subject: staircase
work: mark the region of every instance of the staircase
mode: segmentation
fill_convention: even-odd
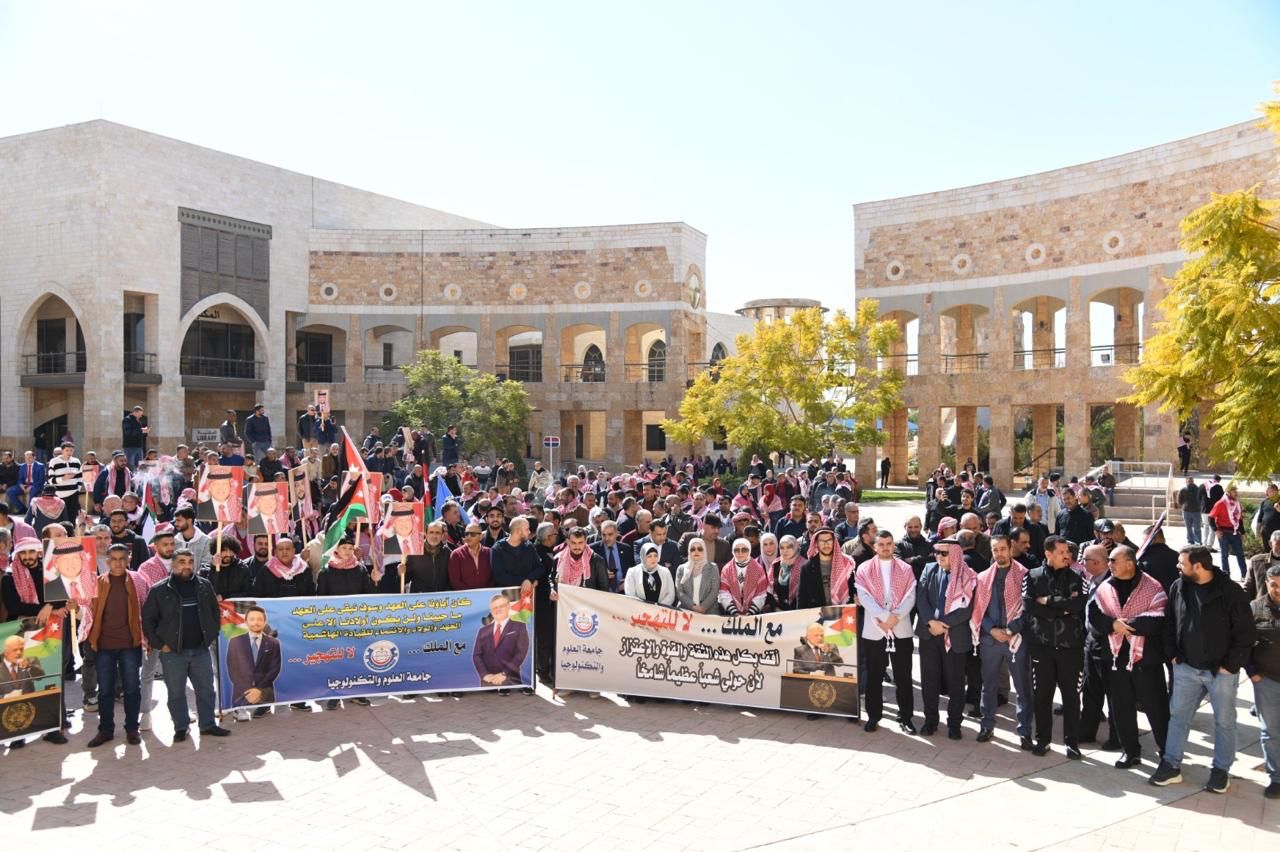
[[[1134,530],[1140,535],[1141,528],[1154,523],[1162,513],[1167,513],[1166,524],[1182,525],[1181,513],[1176,511],[1173,498],[1177,483],[1172,478],[1172,464],[1161,462],[1132,462],[1112,460],[1106,463],[1117,480],[1115,492],[1115,505],[1106,507],[1106,517],[1125,525],[1132,539]],[[1095,477],[1101,473],[1102,465],[1088,472]]]

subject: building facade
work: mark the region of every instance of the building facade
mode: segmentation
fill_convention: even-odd
[[[528,440],[536,455],[543,435],[559,435],[566,458],[622,463],[669,453],[656,422],[674,414],[687,383],[719,353],[732,351],[734,324],[706,314],[705,235],[683,223],[510,230],[104,121],[91,122],[0,139],[0,317],[4,368],[0,381],[0,445],[51,448],[67,432],[83,447],[104,450],[119,446],[121,417],[136,403],[148,411],[153,446],[165,448],[203,438],[234,407],[244,416],[255,402],[265,403],[279,446],[295,443],[295,420],[318,388],[328,388],[337,418],[355,436],[375,424],[406,388],[400,368],[421,349],[438,348],[477,368],[526,382],[535,410]]]
[[[979,458],[979,429],[987,429],[988,467],[998,484],[1008,487],[1017,474],[1060,467],[1081,476],[1101,451],[1096,445],[1099,414],[1107,416],[1115,435],[1106,457],[1174,462],[1180,425],[1170,414],[1117,402],[1132,391],[1123,374],[1136,362],[1160,315],[1157,305],[1167,291],[1166,280],[1187,257],[1179,248],[1181,219],[1217,192],[1228,192],[1265,182],[1272,197],[1279,191],[1275,138],[1252,121],[1179,141],[1083,165],[971,187],[855,205],[856,296],[878,300],[880,316],[898,321],[903,333],[892,362],[906,373],[905,407],[887,419],[888,444],[858,459],[859,475],[870,474],[884,455],[892,460],[892,483],[915,481],[907,456],[909,410],[919,429],[918,473],[924,478],[939,462],[944,444],[953,448],[957,463]],[[1207,429],[1198,429],[1201,449],[1213,440]]]

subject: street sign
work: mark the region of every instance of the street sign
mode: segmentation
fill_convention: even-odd
[[[544,436],[544,448],[557,448],[561,445],[561,440],[559,436]]]
[[[218,428],[194,428],[192,434],[192,439],[193,443],[217,443],[220,435]]]

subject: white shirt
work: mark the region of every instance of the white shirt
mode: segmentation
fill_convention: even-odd
[[[892,578],[893,560],[878,559],[881,573],[885,599],[882,603],[887,610],[891,602],[892,590]]]
[[[875,621],[886,620],[890,614],[898,615],[899,620],[892,630],[892,636],[897,639],[907,639],[912,637],[913,633],[910,615],[916,597],[916,586],[913,581],[896,610],[886,610],[884,601],[875,599],[870,589],[865,586],[859,573],[855,580],[855,587],[865,612],[861,627],[862,638],[870,640],[885,640],[886,635]],[[890,562],[890,569],[886,575],[882,573],[885,597],[892,597],[892,562]],[[884,572],[884,562],[874,567]]]
[[[696,602],[701,600],[701,590],[703,581],[708,569],[705,564],[700,572],[693,573],[691,568],[692,584],[692,600]]]

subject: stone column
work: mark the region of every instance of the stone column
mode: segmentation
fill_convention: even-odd
[[[918,473],[917,484],[922,486],[939,463],[941,434],[941,407],[936,405],[918,406],[919,431],[918,436]]]
[[[926,294],[923,298],[918,333],[919,376],[936,375],[941,371],[940,356],[940,338],[941,334],[940,319],[934,307],[932,294]]]
[[[862,448],[864,449],[855,456],[853,469],[861,487],[865,490],[874,488],[878,486],[879,470],[878,466],[880,449],[876,444]]]
[[[164,296],[144,295],[144,327],[145,349],[155,354],[155,370],[161,377],[161,384],[148,390],[148,417],[151,439],[148,446],[171,447],[180,442],[191,443],[190,424],[186,424],[185,393],[180,376],[180,352],[183,341],[179,335],[177,321],[167,321],[166,317],[178,317],[177,293],[172,296],[172,304]]]
[[[956,436],[955,440],[956,454],[956,470],[962,469],[968,459],[972,459],[976,465],[978,456],[977,443],[977,410],[975,406],[956,406]]]
[[[990,453],[990,474],[999,488],[1007,490],[1011,489],[1014,467],[1014,428],[1012,407],[1007,401],[990,405],[990,431],[989,435]]]
[[[560,372],[560,334],[558,328],[557,318],[553,315],[543,315],[542,326],[543,333],[542,340],[542,359],[543,383],[560,382]],[[555,429],[559,428],[557,419]],[[555,431],[547,434],[557,434]]]
[[[1068,397],[1064,404],[1064,426],[1065,438],[1064,461],[1064,475],[1068,478],[1072,476],[1084,476],[1090,466],[1090,405],[1087,399]]]
[[[294,418],[288,415],[286,408],[286,369],[285,360],[287,356],[285,311],[279,310],[274,312],[273,322],[268,328],[264,351],[256,353],[256,358],[263,362],[265,387],[260,400],[264,405],[271,424],[273,443],[279,448],[290,442],[289,436],[295,433]]]
[[[1144,461],[1168,461],[1176,466],[1178,461],[1176,448],[1179,440],[1179,418],[1173,411],[1161,412],[1157,402],[1144,407],[1142,456]],[[1164,317],[1158,306],[1169,291],[1163,276],[1164,270],[1160,265],[1148,268],[1147,286],[1145,296],[1144,326],[1143,337],[1149,340],[1155,333],[1155,324]],[[1198,463],[1193,458],[1193,467]]]
[[[1066,329],[1066,363],[1069,368],[1089,368],[1091,361],[1090,341],[1089,306],[1081,291],[1081,282],[1079,277],[1071,277],[1069,281],[1069,294],[1067,302]]]
[[[990,349],[991,348],[990,369],[998,373],[1003,373],[1011,368],[1013,361],[1013,351],[1016,347],[1012,334],[1013,329],[1008,310],[1005,306],[1004,289],[997,286],[993,291],[993,300]]]
[[[1032,430],[1033,434],[1032,457],[1034,464],[1033,475],[1042,471],[1046,471],[1056,464],[1056,454],[1044,455],[1051,449],[1057,447],[1057,404],[1037,404],[1032,407]]]
[[[120,334],[122,307],[121,295],[117,293],[94,306],[100,313],[94,322],[80,325],[85,347],[85,379],[83,392],[68,390],[67,399],[69,426],[76,441],[78,455],[82,456],[89,449],[96,449],[102,462],[109,461],[110,451],[121,446],[124,402],[123,373],[123,340]],[[76,352],[76,318],[72,315],[67,318],[67,352]],[[75,369],[75,355],[67,355],[67,370]],[[81,421],[78,428],[75,423],[77,419]]]
[[[1137,461],[1140,457],[1141,433],[1139,411],[1136,407],[1130,404],[1117,402],[1114,406],[1114,457],[1128,461]]]
[[[364,382],[365,350],[366,343],[361,318],[358,314],[352,314],[349,320],[345,358],[346,371],[349,382],[359,382],[362,386]],[[332,403],[336,408],[339,402],[336,398]],[[343,404],[348,400],[342,400]]]
[[[1032,357],[1034,369],[1045,369],[1053,367],[1054,329],[1053,306],[1049,297],[1041,296],[1036,298],[1031,318],[1032,329],[1031,344],[1035,353]]]
[[[481,315],[477,335],[477,360],[476,367],[480,373],[494,374],[496,367],[496,361],[495,342],[493,332],[492,317],[486,313]]]
[[[891,414],[886,423],[889,439],[887,450],[891,462],[890,481],[891,485],[906,485],[907,481],[909,457],[908,450],[908,412],[906,408],[900,408]],[[880,475],[877,469],[876,476]]]

